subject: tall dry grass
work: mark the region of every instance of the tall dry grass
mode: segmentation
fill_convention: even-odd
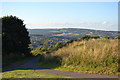
[[[71,43],[64,47],[51,54],[47,55],[47,58],[44,58],[48,61],[50,61],[50,59],[53,63],[57,61],[58,61],[59,64],[61,64],[61,66],[70,67],[68,66],[75,67],[75,68],[78,72],[79,70],[84,68],[86,70],[91,71],[102,72],[102,73],[107,72],[108,74],[111,73],[116,73],[118,70],[118,41],[117,39],[98,39],[96,40],[80,41],[75,41],[72,43]],[[59,58],[59,61],[54,59],[56,59]]]

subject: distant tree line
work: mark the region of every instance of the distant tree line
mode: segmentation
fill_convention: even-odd
[[[85,40],[94,39],[101,39],[99,38],[104,39],[110,39],[110,37],[108,36],[102,36],[104,37],[96,36],[92,36],[86,35],[82,37],[81,40]],[[113,39],[120,39],[120,36],[118,36]]]
[[[110,39],[110,38],[109,36],[105,36],[101,37],[96,35],[97,36],[84,35],[83,37],[79,39],[71,40],[68,42],[66,42],[68,43],[64,45],[66,45],[75,41],[87,40],[94,39],[94,40],[97,39]],[[111,39],[120,39],[120,36],[116,36],[115,38],[111,38]]]

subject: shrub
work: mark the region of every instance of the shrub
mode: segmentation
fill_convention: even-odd
[[[90,38],[95,39],[99,39],[101,37],[99,36],[93,36]]]
[[[92,37],[88,35],[83,36],[81,39],[84,40],[88,40]]]
[[[39,55],[43,55],[45,53],[40,49],[42,48],[35,48],[35,49],[31,51],[32,55],[36,56]]]
[[[120,39],[120,36],[118,36],[114,39]]]
[[[110,39],[110,37],[109,36],[105,36],[102,38],[106,39]]]

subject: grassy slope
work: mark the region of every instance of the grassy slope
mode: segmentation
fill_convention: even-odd
[[[64,70],[72,71],[85,72],[92,73],[107,74],[111,74],[115,75],[119,74],[118,69],[118,40],[106,39],[99,39],[97,40],[82,41],[78,41],[71,43],[65,47],[64,47],[53,53],[52,54],[44,55],[44,59],[39,64],[45,67],[50,67],[55,69]]]
[[[46,73],[41,72],[32,70],[13,70],[15,71],[11,71],[0,73],[1,75],[2,73],[2,78],[71,78],[69,77],[58,75]]]

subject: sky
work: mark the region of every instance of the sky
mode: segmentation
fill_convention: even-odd
[[[23,20],[26,25],[27,28],[30,29],[35,29],[52,28],[79,28],[92,29],[112,31],[117,31],[118,29],[118,3],[116,2],[2,2],[0,5],[2,5],[0,9],[2,10],[0,14],[0,17],[10,15],[16,16]]]

